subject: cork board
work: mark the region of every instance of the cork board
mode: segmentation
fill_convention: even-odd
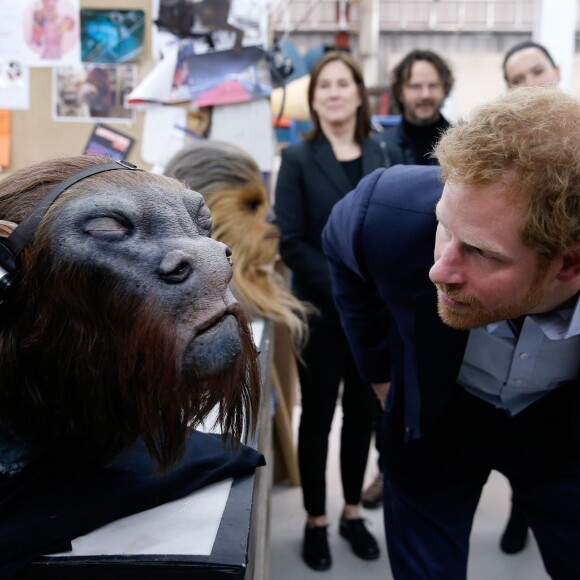
[[[52,120],[52,68],[30,68],[30,110],[12,110],[12,140],[11,165],[2,172],[2,176],[36,162],[56,157],[81,154],[85,147],[95,124],[93,121],[65,122]],[[144,51],[136,61],[138,83],[153,68],[156,63],[151,54],[152,35],[151,0],[117,0],[109,2],[102,0],[81,0],[81,8],[106,9],[122,10],[127,9],[142,9],[145,13]],[[141,137],[143,129],[144,113],[136,110],[134,122],[130,124],[103,121],[108,125],[135,139],[135,143],[127,159],[143,168],[150,169],[150,166],[141,159],[140,154]]]

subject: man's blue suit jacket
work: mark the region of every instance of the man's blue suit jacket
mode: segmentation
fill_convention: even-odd
[[[444,408],[455,385],[469,333],[453,329],[442,323],[438,315],[436,289],[427,275],[432,264],[436,227],[435,207],[444,189],[439,177],[439,167],[397,165],[386,170],[380,168],[362,180],[357,188],[336,204],[323,232],[323,248],[329,262],[334,297],[361,376],[369,382],[393,381],[386,407],[388,412],[403,394],[405,440],[416,439],[426,432]],[[576,449],[580,451],[580,383],[572,404],[562,411],[562,420],[570,422],[570,430],[576,441]]]
[[[329,262],[335,300],[361,376],[369,382],[393,382],[386,409],[392,407],[393,400],[404,392],[404,439],[416,439],[427,430],[444,407],[454,385],[463,356],[468,332],[455,330],[443,324],[438,316],[436,291],[427,274],[432,264],[436,228],[435,207],[441,195],[443,186],[439,178],[439,167],[398,165],[387,170],[379,169],[362,180],[356,189],[335,205],[323,233],[323,247]]]

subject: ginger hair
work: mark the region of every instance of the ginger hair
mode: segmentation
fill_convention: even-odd
[[[519,235],[524,244],[536,251],[540,256],[549,259],[568,250],[571,245],[580,241],[580,100],[555,87],[526,87],[513,89],[474,110],[468,120],[462,120],[446,132],[436,147],[434,153],[442,168],[442,180],[462,183],[467,186],[488,185],[495,182],[503,182],[512,187],[514,203],[523,202],[525,214]]]

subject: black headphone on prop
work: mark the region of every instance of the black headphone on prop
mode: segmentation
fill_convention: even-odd
[[[98,173],[112,170],[123,169],[135,170],[139,167],[125,161],[116,161],[109,163],[96,165],[85,169],[74,174],[51,189],[35,207],[21,222],[7,238],[0,238],[0,296],[6,292],[12,285],[17,276],[19,269],[19,256],[22,251],[32,240],[40,222],[51,205],[63,191],[85,178]]]

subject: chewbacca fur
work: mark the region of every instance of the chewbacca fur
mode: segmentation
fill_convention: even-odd
[[[201,192],[212,213],[213,226],[212,237],[227,244],[232,250],[234,262],[233,283],[238,296],[250,314],[276,321],[287,327],[293,344],[297,353],[305,342],[307,334],[307,316],[314,309],[309,305],[300,301],[288,290],[285,280],[273,267],[278,259],[279,230],[271,218],[272,210],[260,171],[254,160],[241,149],[230,144],[207,140],[182,149],[168,164],[165,173],[178,179],[193,190]]]

